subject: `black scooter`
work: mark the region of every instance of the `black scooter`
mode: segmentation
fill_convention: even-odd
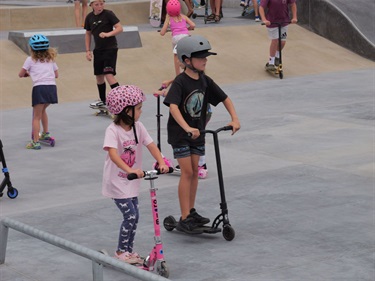
[[[216,233],[221,232],[225,240],[229,241],[233,240],[235,236],[235,232],[229,222],[227,204],[225,196],[224,184],[223,177],[220,154],[218,136],[218,132],[232,130],[232,126],[226,126],[220,128],[216,130],[201,130],[200,133],[205,134],[209,133],[213,135],[214,144],[219,184],[220,195],[221,201],[220,206],[221,212],[214,220],[211,226],[206,225],[196,228],[198,230],[202,230],[202,233],[212,234]],[[172,231],[177,226],[178,222],[174,217],[170,215],[164,219],[163,223],[164,227],[167,231]],[[223,224],[223,229],[219,228],[220,224]]]

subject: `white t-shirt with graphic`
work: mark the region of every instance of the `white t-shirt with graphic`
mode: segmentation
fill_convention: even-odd
[[[135,123],[138,140],[138,146],[136,143],[133,129],[126,131],[120,126],[113,123],[107,127],[105,134],[103,149],[106,151],[110,148],[116,148],[121,159],[130,167],[137,169],[142,169],[142,154],[143,146],[146,146],[153,142],[153,141],[143,124],[139,121]],[[120,199],[136,197],[139,195],[140,179],[136,179],[131,181],[127,180],[127,173],[119,168],[117,166],[110,158],[108,153],[107,153],[103,171],[102,194],[107,197],[116,199]]]

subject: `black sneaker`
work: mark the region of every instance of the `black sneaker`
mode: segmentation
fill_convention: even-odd
[[[194,218],[190,217],[190,214],[186,219],[182,220],[180,219],[176,227],[176,229],[182,232],[184,232],[188,234],[202,234],[203,232],[203,230],[197,229],[197,224],[196,226]]]
[[[200,215],[199,215],[195,209],[196,208],[192,208],[190,211],[189,217],[193,218],[196,225],[198,226],[202,226],[210,222],[210,219],[208,218],[203,217]]]

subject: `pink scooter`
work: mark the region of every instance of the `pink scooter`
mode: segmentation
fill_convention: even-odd
[[[150,188],[151,208],[153,216],[154,228],[154,238],[155,244],[153,248],[149,254],[144,260],[143,265],[135,265],[140,268],[149,271],[154,271],[156,268],[156,273],[161,276],[168,278],[169,276],[169,270],[166,263],[164,259],[163,246],[161,238],[160,226],[160,222],[158,212],[158,207],[156,195],[156,191],[157,189],[154,185],[154,180],[158,178],[156,175],[160,174],[160,170],[151,170],[149,171],[144,171],[144,179],[150,181]],[[129,174],[127,178],[130,180],[138,179],[136,174]],[[173,173],[173,169],[171,166],[169,169],[169,173]]]

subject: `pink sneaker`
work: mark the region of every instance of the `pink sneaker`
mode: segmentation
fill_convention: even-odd
[[[200,166],[198,166],[198,178],[203,179],[205,179],[207,177],[208,173],[207,167],[205,163],[204,165]]]
[[[133,258],[137,260],[137,263],[142,264],[143,264],[144,260],[145,259],[141,257],[138,253],[134,252],[129,254],[133,257]]]
[[[116,251],[115,253],[115,258],[116,258],[127,263],[132,264],[137,264],[138,262],[138,258],[134,257],[132,253],[126,252],[119,254],[118,255]]]

